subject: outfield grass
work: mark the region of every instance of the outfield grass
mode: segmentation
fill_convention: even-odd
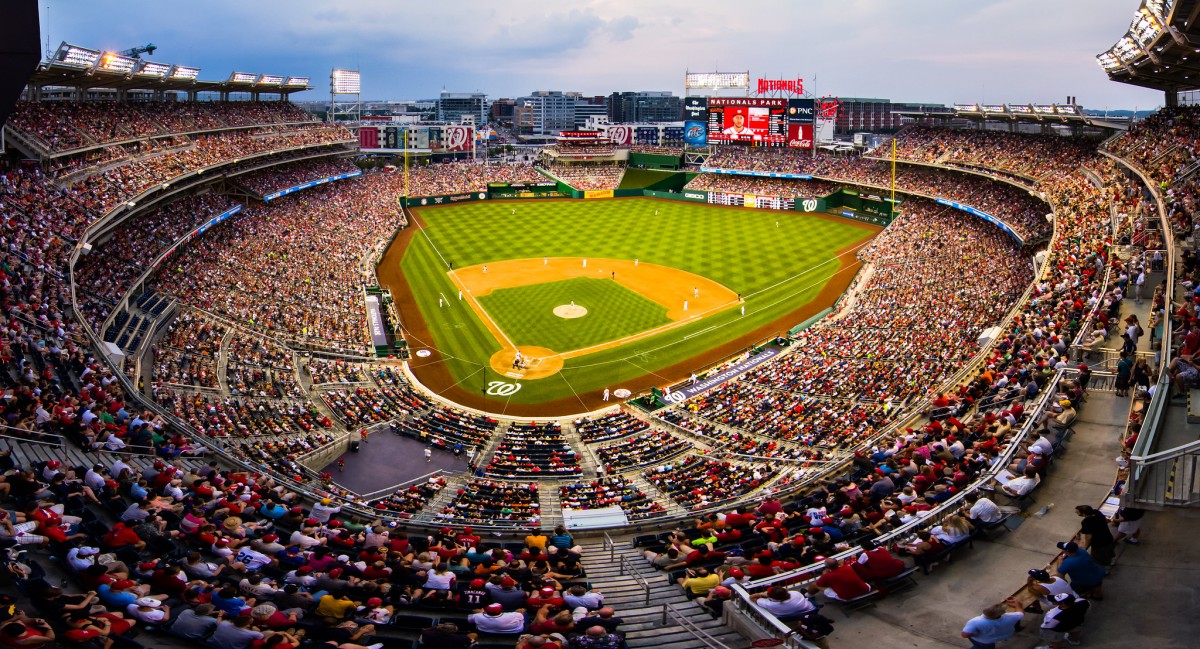
[[[541,346],[560,352],[575,350],[618,339],[672,322],[666,315],[666,308],[620,285],[611,279],[576,278],[528,286],[499,289],[478,300],[500,328],[511,337],[516,345]],[[573,302],[589,311],[584,317],[565,319],[554,314],[553,308]]]
[[[414,237],[400,265],[451,374],[463,384],[507,379],[485,367],[490,356],[501,349],[468,306],[453,299],[438,309],[438,295],[454,296],[456,291],[445,271],[449,262],[459,267],[502,260],[556,256],[638,259],[695,273],[718,282],[745,298],[746,314],[733,308],[631,344],[567,360],[564,370],[553,377],[523,383],[521,390],[511,397],[512,402],[535,403],[618,387],[625,381],[686,360],[745,333],[771,323],[811,301],[841,268],[853,262],[853,252],[844,259],[836,258],[836,251],[868,240],[874,233],[856,223],[790,212],[716,207],[697,203],[643,199],[479,202],[417,210],[427,227]],[[504,326],[509,336],[524,334]],[[542,341],[529,341],[535,345],[553,347]]]

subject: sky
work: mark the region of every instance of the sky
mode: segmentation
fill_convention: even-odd
[[[753,78],[803,78],[806,89],[822,96],[889,98],[894,101],[945,103],[1062,103],[1071,94],[1087,109],[1146,109],[1162,104],[1162,93],[1109,81],[1094,59],[1124,35],[1139,4],[1137,0],[765,0],[750,2],[698,0],[447,0],[418,2],[407,0],[119,0],[39,0],[43,39],[53,51],[61,41],[96,49],[120,50],[152,42],[160,48],[150,60],[201,67],[200,79],[221,81],[234,71],[311,77],[314,90],[293,96],[298,101],[327,99],[331,68],[361,69],[363,100],[433,99],[444,88],[453,92],[484,92],[491,98],[524,96],[534,90],[578,91],[590,96],[632,90],[670,90],[682,96],[684,72],[749,71]]]

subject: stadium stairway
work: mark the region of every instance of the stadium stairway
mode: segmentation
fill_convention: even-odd
[[[229,350],[231,341],[235,332],[234,328],[230,327],[223,336],[219,348],[217,362],[217,375],[222,394],[229,394],[229,389],[227,373],[229,363]]]
[[[613,551],[607,550],[603,539],[590,539],[583,545],[583,563],[589,583],[604,595],[604,605],[613,607],[624,622],[621,627],[630,649],[653,647],[657,649],[694,649],[705,644],[669,617],[664,623],[664,604],[670,604],[691,622],[731,649],[743,649],[751,646],[750,641],[728,627],[719,619],[715,619],[695,601],[688,600],[679,586],[670,581],[666,572],[654,570],[643,557],[642,550],[632,547],[632,536],[615,539]],[[640,584],[639,579],[649,585],[649,592]],[[622,575],[622,563],[626,568]]]
[[[565,423],[562,427],[564,438],[576,452],[576,456],[582,471],[580,480],[589,480],[598,475],[599,464],[593,449],[585,444],[573,423]]]

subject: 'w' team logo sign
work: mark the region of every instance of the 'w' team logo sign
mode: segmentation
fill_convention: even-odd
[[[815,212],[818,206],[818,201],[814,199],[804,199],[802,205],[803,211],[808,212]]]
[[[469,149],[472,137],[470,127],[462,126],[451,126],[444,129],[444,145],[447,150],[456,151],[463,151]]]
[[[610,140],[617,145],[627,145],[631,143],[633,136],[633,128],[625,125],[617,125],[608,127],[607,133]]]

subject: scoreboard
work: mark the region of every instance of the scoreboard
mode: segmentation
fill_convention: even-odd
[[[784,147],[788,142],[788,121],[787,110],[788,100],[784,98],[722,97],[709,97],[707,101],[707,131],[709,144],[738,144],[757,146]]]

